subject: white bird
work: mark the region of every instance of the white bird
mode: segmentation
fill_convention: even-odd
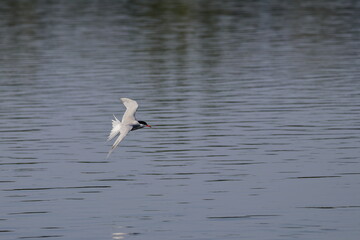
[[[119,134],[120,134],[112,146],[112,147],[107,156],[108,158],[110,155],[129,132],[132,131],[146,127],[152,127],[149,125],[144,121],[140,121],[136,120],[135,115],[138,105],[136,101],[128,98],[121,98],[121,100],[125,106],[126,110],[122,118],[121,122],[114,116],[115,120],[112,120],[112,129],[108,137],[107,141],[111,140]]]

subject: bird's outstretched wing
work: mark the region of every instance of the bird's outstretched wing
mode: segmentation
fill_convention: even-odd
[[[136,101],[128,98],[121,98],[121,100],[125,106],[126,108],[126,110],[123,116],[122,121],[121,121],[123,125],[132,124],[136,121],[135,116],[136,111],[138,107],[138,105]]]
[[[120,135],[119,136],[116,140],[112,146],[112,147],[107,156],[107,159],[119,144],[131,130],[132,128],[132,126],[130,125],[121,125],[120,131]]]

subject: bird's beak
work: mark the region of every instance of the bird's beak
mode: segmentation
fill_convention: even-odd
[[[147,125],[145,126],[151,128],[151,125]]]

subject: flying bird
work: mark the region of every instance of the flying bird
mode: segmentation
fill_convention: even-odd
[[[152,127],[149,125],[144,121],[140,121],[136,120],[135,115],[137,108],[138,110],[138,105],[136,101],[128,98],[121,98],[122,103],[126,106],[126,110],[122,118],[121,122],[114,116],[114,120],[112,120],[112,129],[108,137],[107,141],[111,140],[119,134],[118,138],[117,138],[109,152],[107,156],[107,159],[110,155],[130,131],[132,131],[146,127]]]

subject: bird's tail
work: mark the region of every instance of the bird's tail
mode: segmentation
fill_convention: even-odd
[[[114,120],[112,120],[112,129],[108,137],[107,141],[110,141],[111,140],[120,133],[121,123],[115,116],[114,114]]]

